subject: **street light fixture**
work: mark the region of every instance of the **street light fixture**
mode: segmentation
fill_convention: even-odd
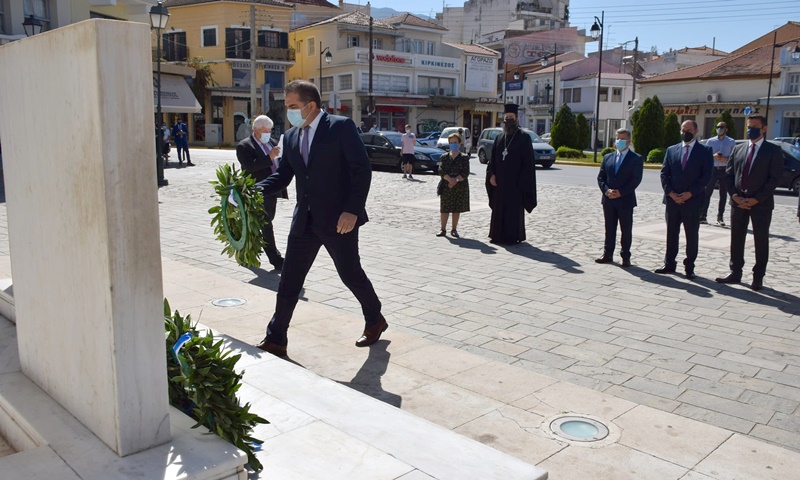
[[[43,29],[43,23],[32,14],[25,18],[22,24],[27,37],[30,37],[37,34],[41,33]]]
[[[322,48],[322,43],[320,40],[319,52],[320,50],[319,57],[319,86],[320,94],[322,91],[322,85],[323,77],[322,79],[323,65],[323,56],[326,64],[330,64],[332,60],[332,54],[329,47]]]
[[[557,44],[554,44],[554,48],[553,52],[549,52],[542,58],[541,63],[542,67],[547,67],[548,65],[547,55],[552,56],[553,60],[553,79],[552,83],[553,95],[553,99],[551,111],[551,130],[554,123],[556,107],[556,68],[557,60],[556,62],[557,54]],[[549,97],[549,91],[548,94]]]
[[[167,8],[163,5],[163,1],[159,0],[158,4],[153,6],[149,11],[151,26],[157,30],[157,66],[156,93],[157,101],[155,122],[157,131],[156,140],[157,181],[159,186],[164,186],[169,183],[164,177],[164,167],[161,154],[161,138],[159,125],[162,121],[161,98],[161,29],[165,29],[170,15]]]
[[[766,110],[764,116],[767,120],[767,126],[769,129],[769,114],[771,91],[773,73],[775,50],[778,47],[782,47],[794,41],[794,40],[778,44],[776,43],[777,37],[777,30],[775,30],[773,38],[772,52],[769,76],[768,93],[766,106]],[[797,60],[800,59],[800,45],[796,45],[791,54],[793,60]]]
[[[595,22],[590,29],[592,37],[595,39],[599,39],[599,54],[598,71],[597,84],[596,101],[594,142],[593,146],[594,154],[594,163],[597,163],[597,155],[599,135],[600,97],[600,93],[602,66],[603,42],[603,33],[604,11],[602,11],[600,20],[595,16]]]
[[[633,82],[631,98],[631,107],[633,107],[633,103],[635,99],[636,91],[636,84],[638,72],[638,36],[632,41],[627,41],[619,45],[625,49],[628,43],[634,42],[634,51],[632,72]]]

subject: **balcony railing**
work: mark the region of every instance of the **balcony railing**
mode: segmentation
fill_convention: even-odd
[[[181,46],[182,47],[170,48],[161,48],[161,57],[162,61],[175,62],[183,62],[187,61],[190,57],[189,52],[189,48]],[[158,52],[157,48],[152,48],[152,60],[157,62],[158,56]]]
[[[256,60],[263,60],[290,61],[295,61],[296,56],[295,49],[291,48],[256,47]],[[249,48],[226,48],[226,58],[233,59],[239,59],[250,60],[250,53]]]

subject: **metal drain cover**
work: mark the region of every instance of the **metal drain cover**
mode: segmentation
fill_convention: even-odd
[[[246,300],[241,298],[223,298],[217,299],[212,301],[212,305],[222,307],[234,307],[244,305],[246,302]]]
[[[601,440],[607,437],[609,433],[608,428],[603,424],[593,419],[579,416],[564,416],[556,419],[551,422],[550,427],[551,431],[558,436],[569,440],[583,442],[592,442]]]

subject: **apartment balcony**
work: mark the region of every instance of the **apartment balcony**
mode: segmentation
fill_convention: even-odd
[[[161,47],[161,60],[169,62],[186,62],[190,58],[189,48],[184,46],[168,48]],[[152,59],[155,63],[158,59],[158,48],[152,48]]]
[[[296,55],[295,49],[291,48],[284,48],[262,47],[256,47],[256,60],[284,61],[288,62],[295,61]],[[226,58],[231,59],[235,59],[250,60],[250,53],[249,48],[241,48],[241,46],[235,47],[226,47]]]

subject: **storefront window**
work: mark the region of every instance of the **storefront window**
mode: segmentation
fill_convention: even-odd
[[[388,75],[383,75],[373,74],[373,90],[380,92],[398,92],[409,93],[409,77]],[[369,76],[368,72],[362,72],[361,80],[362,90],[369,90]]]

